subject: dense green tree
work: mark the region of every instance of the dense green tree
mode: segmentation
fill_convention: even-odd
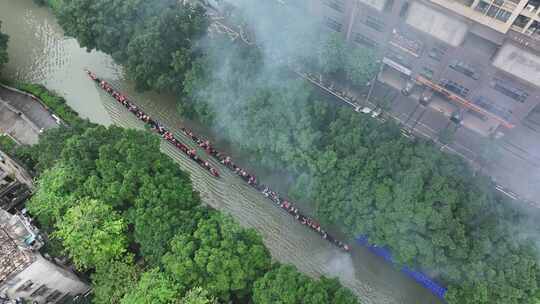
[[[62,0],[57,10],[58,21],[68,35],[76,38],[81,46],[85,47],[89,50],[96,49],[109,53],[117,60],[123,62],[127,46],[136,29],[140,27],[142,22],[147,15],[145,1],[139,0],[98,0],[94,1],[74,0]],[[158,1],[151,1],[155,4],[158,5]]]
[[[167,0],[153,1],[131,0],[98,0],[89,2],[78,0],[64,0],[57,10],[58,20],[62,27],[66,30],[66,34],[77,38],[80,44],[89,50],[96,49],[110,54],[117,62],[125,64],[129,75],[136,83],[138,88],[175,92],[181,92],[179,85],[182,81],[185,73],[190,67],[191,62],[196,56],[192,50],[194,42],[198,41],[205,34],[208,20],[205,16],[205,9],[196,2]]]
[[[9,36],[3,33],[2,34],[1,27],[2,24],[0,20],[0,67],[1,69],[3,65],[8,62],[8,54],[7,50],[9,38]]]
[[[318,66],[320,70],[324,73],[334,73],[340,71],[345,67],[346,63],[346,53],[345,42],[340,34],[336,33],[325,36],[322,40],[322,42],[318,51]]]
[[[209,218],[199,221],[197,228],[192,235],[179,234],[171,242],[171,250],[163,258],[163,264],[166,270],[178,283],[185,292],[191,286],[198,286],[207,290],[213,295],[228,301],[233,295],[239,299],[249,295],[253,282],[265,272],[270,267],[270,255],[262,243],[261,237],[252,230],[242,228],[229,217],[214,212]]]
[[[255,282],[253,290],[253,300],[255,304],[272,304],[276,303],[283,304],[321,304],[325,303],[340,304],[353,304],[357,303],[356,296],[340,286],[339,281],[330,280],[323,277],[320,281],[313,280],[305,275],[300,273],[293,266],[280,266],[268,272],[261,278]]]
[[[146,304],[150,303],[155,304],[174,304],[178,303],[181,296],[178,286],[170,277],[156,268],[154,268],[142,274],[140,279],[135,288],[131,289],[130,292],[125,295],[120,302],[122,304]]]
[[[189,231],[193,229],[198,218],[205,215],[204,209],[193,208],[199,205],[200,199],[197,193],[193,192],[189,176],[183,172],[167,156],[155,152],[159,150],[159,142],[158,138],[146,132],[127,130],[116,127],[95,127],[87,129],[82,134],[70,137],[62,149],[60,162],[61,166],[47,173],[35,198],[31,203],[30,210],[37,215],[40,221],[49,226],[57,220],[74,199],[88,197],[100,200],[125,213],[133,227],[134,239],[140,246],[141,253],[150,262],[157,262],[165,251],[170,239],[180,231]]]
[[[124,220],[108,205],[97,200],[83,199],[77,205],[70,208],[63,217],[56,225],[57,229],[53,236],[61,239],[68,255],[79,269],[86,269],[100,267],[119,257],[126,251],[127,241],[125,234],[127,226]]]
[[[206,31],[207,21],[204,9],[198,5],[187,4],[164,9],[155,16],[148,19],[142,31],[135,34],[127,47],[127,67],[128,75],[134,79],[140,89],[152,89],[174,91],[180,92],[184,75],[189,69],[193,55],[191,50],[193,41],[199,40]]]
[[[86,120],[81,120],[69,126],[65,126],[63,125],[56,128],[47,129],[40,135],[38,144],[31,146],[20,146],[15,151],[15,156],[37,175],[39,175],[48,169],[52,168],[55,164],[57,160],[61,157],[61,153],[68,139],[76,135],[82,134],[86,129],[95,125]]]
[[[200,287],[196,287],[188,292],[180,302],[179,304],[218,304],[217,300],[210,296],[208,292]]]
[[[356,85],[363,86],[369,81],[373,80],[381,64],[377,60],[377,56],[374,50],[366,47],[351,46],[346,51],[344,68],[347,79]]]
[[[128,254],[122,258],[108,261],[107,263],[97,268],[95,273],[92,274],[93,303],[98,304],[119,304],[122,298],[136,288],[139,277],[141,271],[139,266],[134,264],[133,256]]]
[[[78,204],[78,199],[75,194],[77,187],[81,182],[81,178],[73,168],[59,165],[44,172],[40,177],[38,184],[38,189],[26,206],[31,213],[37,218],[42,228],[49,232],[53,231],[54,225],[59,222],[70,208]]]

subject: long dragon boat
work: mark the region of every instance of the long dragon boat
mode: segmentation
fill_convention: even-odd
[[[206,140],[196,135],[189,129],[182,127],[182,132],[201,148],[233,172],[275,204],[275,205],[289,214],[302,224],[306,226],[320,235],[324,239],[341,249],[348,252],[350,248],[347,244],[328,234],[320,225],[317,221],[301,213],[298,208],[285,197],[272,190],[269,186],[259,183],[255,175],[249,173],[244,169],[238,166],[232,161],[231,157],[225,155],[214,148],[211,144],[209,140]]]
[[[117,90],[110,84],[104,80],[98,78],[95,74],[88,70],[85,70],[89,77],[101,87],[101,88],[140,120],[150,127],[155,132],[182,152],[215,177],[220,177],[218,170],[211,166],[208,161],[205,160],[198,156],[195,149],[191,149],[179,140],[169,131],[158,122],[145,113],[132,101],[128,97]]]
[[[317,221],[301,213],[298,208],[285,197],[272,190],[269,186],[259,183],[255,175],[249,173],[244,169],[236,165],[231,158],[220,152],[211,145],[210,141],[201,138],[185,127],[181,127],[181,131],[196,144],[207,152],[211,156],[237,175],[253,188],[261,193],[277,207],[291,215],[299,222],[317,233],[324,239],[344,251],[350,251],[350,246],[334,237],[324,230]],[[196,155],[195,149],[190,149],[183,144],[161,125],[146,114],[132,101],[116,90],[109,84],[86,69],[87,73],[92,80],[99,84],[101,88],[114,98],[125,107],[139,119],[147,124],[164,138],[170,142],[217,178],[219,175],[218,171],[212,167],[205,161]]]

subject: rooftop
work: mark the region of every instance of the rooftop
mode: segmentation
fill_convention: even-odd
[[[33,262],[34,258],[33,252],[42,246],[41,238],[39,236],[37,228],[33,227],[27,218],[22,215],[13,215],[4,210],[0,209],[0,283],[4,282],[8,277],[21,271]]]

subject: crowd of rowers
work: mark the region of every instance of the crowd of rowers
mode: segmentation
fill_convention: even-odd
[[[259,183],[255,175],[249,173],[244,169],[236,165],[229,156],[224,155],[215,149],[208,140],[204,140],[195,135],[192,131],[182,127],[181,129],[183,133],[194,141],[199,147],[203,149],[209,154],[218,160],[229,169],[240,177],[250,185],[256,189],[273,202],[277,206],[286,211],[302,224],[317,232],[322,238],[327,240],[336,246],[346,251],[350,251],[350,247],[346,244],[336,239],[323,230],[318,222],[300,213],[298,209],[289,201],[286,198],[282,197],[276,192],[272,190],[266,185]]]
[[[317,232],[323,239],[327,240],[342,250],[349,251],[350,247],[346,244],[336,239],[323,230],[318,222],[300,213],[298,209],[290,202],[286,198],[282,197],[276,192],[272,190],[267,186],[258,182],[256,177],[235,164],[230,157],[221,153],[214,148],[208,140],[204,140],[195,135],[192,131],[182,127],[182,132],[201,148],[224,165],[233,172],[239,176],[250,185],[260,192],[277,206],[291,215],[302,224]],[[132,113],[140,120],[149,125],[152,129],[195,161],[217,178],[220,174],[208,162],[203,160],[196,155],[196,150],[188,147],[175,138],[172,133],[168,131],[156,121],[142,111],[124,95],[118,92],[109,84],[105,81],[100,79],[90,71],[87,72],[90,78],[99,84],[102,89],[108,93]]]
[[[133,103],[124,95],[118,92],[109,84],[105,81],[98,78],[96,75],[89,71],[87,72],[90,78],[99,84],[102,89],[108,93],[132,113],[140,120],[149,125],[153,131],[159,133],[162,137],[200,165],[202,167],[211,173],[214,177],[219,177],[219,172],[209,164],[209,162],[202,159],[203,158],[198,157],[195,149],[191,149],[175,138],[173,134],[162,126],[156,121],[146,114]]]

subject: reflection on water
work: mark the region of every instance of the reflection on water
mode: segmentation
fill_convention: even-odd
[[[344,284],[357,293],[363,303],[439,303],[437,299],[424,289],[363,248],[354,247],[352,256],[340,251],[275,207],[237,177],[229,173],[224,167],[220,167],[221,179],[214,178],[168,144],[164,142],[161,149],[178,162],[182,168],[191,173],[194,184],[206,203],[230,214],[244,226],[255,228],[263,235],[265,243],[276,260],[296,265],[301,271],[314,276],[323,275],[338,276]],[[149,93],[139,94],[135,92],[132,85],[123,79],[121,69],[114,64],[109,56],[95,51],[89,53],[79,47],[74,39],[65,37],[51,14],[45,9],[37,7],[29,0],[0,0],[0,18],[3,22],[2,29],[10,35],[10,61],[4,71],[4,76],[10,79],[41,83],[63,95],[71,106],[83,116],[97,123],[108,124],[112,123],[127,127],[142,128],[135,118],[98,89],[87,77],[83,70],[87,67],[132,95],[137,102],[152,116],[174,130],[179,138],[185,138],[178,130],[182,121],[175,113],[175,103],[172,97]],[[221,165],[210,159],[217,167]]]

